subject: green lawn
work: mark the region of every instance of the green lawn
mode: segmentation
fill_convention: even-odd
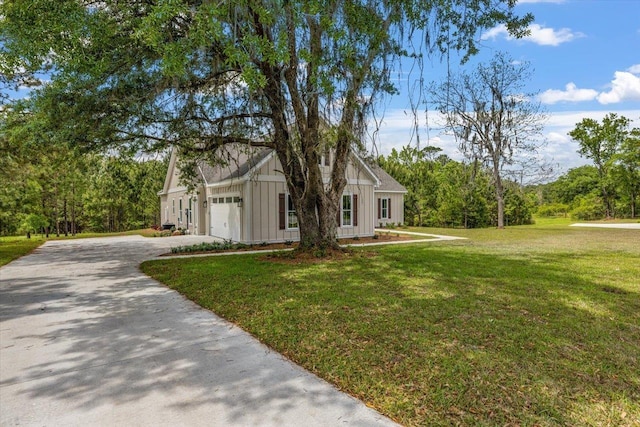
[[[0,267],[7,264],[15,259],[16,259],[31,252],[45,241],[45,239],[41,237],[32,237],[30,240],[23,236],[10,236],[8,237],[0,237]]]
[[[460,235],[471,240],[381,247],[355,251],[352,259],[308,264],[278,263],[253,255],[164,260],[143,263],[142,270],[247,330],[269,346],[404,425],[639,425],[640,417],[640,232],[633,230],[567,228],[568,220],[541,221],[535,226],[477,230],[420,229],[429,233]]]

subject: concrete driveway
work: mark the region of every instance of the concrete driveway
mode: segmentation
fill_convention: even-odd
[[[30,255],[0,268],[0,424],[51,426],[100,425],[171,426],[390,426],[395,424],[351,397],[288,361],[236,327],[142,274],[138,268],[139,262],[167,251],[169,247],[212,239],[192,236],[148,239],[135,236],[48,242]]]

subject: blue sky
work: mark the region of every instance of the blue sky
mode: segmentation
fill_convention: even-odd
[[[509,38],[504,28],[496,27],[481,35],[481,53],[464,67],[473,67],[474,63],[488,61],[495,51],[506,51],[516,60],[530,62],[534,77],[527,83],[526,91],[538,94],[538,99],[549,115],[543,136],[549,142],[543,153],[546,159],[552,161],[561,172],[588,162],[576,153],[578,146],[566,134],[586,116],[600,121],[608,112],[615,112],[633,120],[632,127],[640,127],[640,0],[520,0],[517,7],[518,14],[532,12],[535,17],[530,36],[519,40]],[[379,134],[378,150],[384,154],[408,144],[416,145],[416,139],[411,130],[412,116],[409,112],[408,92],[405,84],[401,94],[388,100]],[[431,145],[439,146],[452,158],[460,158],[455,142],[438,128],[437,114],[431,110],[428,114],[428,133],[425,128],[420,134],[421,147],[429,140]],[[425,69],[425,80],[441,81],[446,74],[446,66],[435,59]],[[452,57],[450,62],[453,73],[460,65]],[[426,125],[423,112],[420,116],[422,124]]]

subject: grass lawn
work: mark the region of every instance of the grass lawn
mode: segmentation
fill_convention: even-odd
[[[568,220],[548,220],[534,226],[478,230],[419,229],[428,233],[460,235],[470,240],[357,249],[351,259],[308,264],[277,262],[252,255],[163,260],[143,263],[143,271],[245,329],[271,347],[404,425],[640,425],[640,231],[567,228]]]
[[[16,259],[31,252],[36,248],[46,241],[46,239],[42,237],[38,237],[32,236],[31,240],[23,236],[9,236],[7,237],[0,237],[0,267],[7,264],[15,259]]]

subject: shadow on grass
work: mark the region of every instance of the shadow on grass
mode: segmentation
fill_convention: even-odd
[[[248,257],[172,263],[167,267],[151,264],[146,269],[201,304],[236,322],[274,348],[406,424],[496,423],[551,424],[632,424],[640,419],[640,373],[638,369],[640,349],[640,289],[620,282],[612,272],[612,283],[603,278],[591,278],[588,270],[575,271],[576,254],[564,253],[505,256],[459,247],[414,246],[381,249],[379,257],[355,257],[352,261],[296,266],[252,261]],[[638,277],[640,268],[635,269],[624,277]]]

